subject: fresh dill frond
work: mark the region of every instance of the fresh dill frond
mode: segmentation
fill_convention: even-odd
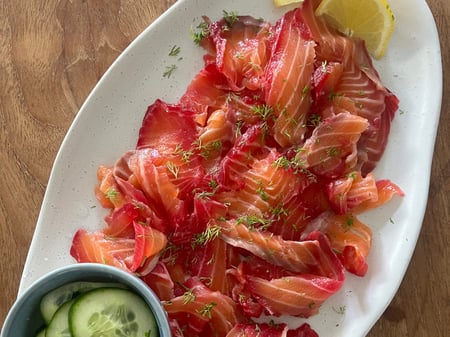
[[[208,36],[209,32],[209,25],[205,22],[204,21],[195,27],[197,28],[191,28],[191,36],[195,44],[200,44],[202,40]]]
[[[175,45],[171,48],[171,49],[169,53],[169,56],[178,56],[180,52],[180,47]]]
[[[163,77],[168,78],[170,78],[176,69],[178,68],[176,64],[172,64],[168,66],[166,66],[165,71],[163,74]]]
[[[231,28],[238,19],[238,13],[235,11],[228,12],[224,10],[223,11],[223,17],[228,26]]]

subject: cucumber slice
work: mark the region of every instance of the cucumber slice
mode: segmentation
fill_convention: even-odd
[[[69,311],[69,326],[73,337],[92,337],[96,336],[109,337],[154,337],[159,335],[157,325],[153,313],[147,304],[141,297],[129,290],[114,288],[98,288],[81,295],[76,299]]]
[[[69,329],[69,311],[74,301],[74,299],[65,303],[57,310],[46,329],[45,337],[70,337],[72,336]]]
[[[97,282],[74,282],[66,284],[53,290],[45,295],[42,299],[40,303],[40,309],[42,317],[47,325],[49,323],[53,316],[60,306],[61,306],[66,302],[71,300],[80,294],[96,288],[103,287],[119,287],[124,288],[124,286],[120,284],[113,283]]]

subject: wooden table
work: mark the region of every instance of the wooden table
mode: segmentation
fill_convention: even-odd
[[[55,155],[68,128],[88,94],[111,63],[136,36],[175,1],[171,0],[34,0],[1,0],[0,5],[0,248],[0,319],[2,323],[15,298],[24,264]],[[393,301],[370,333],[371,337],[390,337],[407,336],[411,337],[446,336],[450,335],[450,216],[450,149],[448,140],[450,136],[450,41],[447,36],[450,31],[450,2],[446,0],[428,0],[440,31],[444,71],[444,96],[434,157],[428,205],[421,235],[411,263],[401,286]]]

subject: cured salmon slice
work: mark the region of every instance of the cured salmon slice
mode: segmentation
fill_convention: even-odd
[[[224,107],[230,92],[230,89],[226,78],[223,74],[219,72],[215,64],[207,64],[194,78],[179,101],[180,106],[183,110],[192,111],[194,112],[194,121],[200,126],[205,126],[207,118],[211,112]]]
[[[214,47],[216,64],[219,71],[224,74],[228,81],[230,88],[234,91],[240,91],[245,88],[253,90],[259,89],[261,85],[266,65],[270,55],[270,24],[263,20],[258,20],[249,16],[231,16],[229,15],[221,20],[210,23],[208,29],[209,34],[207,38],[210,39],[211,43]]]
[[[363,133],[358,145],[358,165],[363,175],[365,175],[373,171],[383,154],[387,145],[390,132],[390,128],[393,116],[397,110],[399,102],[397,97],[393,95],[387,95],[385,99],[386,108],[382,113],[379,119],[374,122],[373,128],[369,129],[370,132]]]
[[[267,67],[264,87],[266,104],[273,109],[274,121],[272,132],[273,136],[280,146],[285,147],[302,144],[305,131],[305,121],[311,102],[311,79],[314,71],[315,49],[315,42],[310,38],[309,29],[298,14],[298,10],[287,12],[276,24],[274,30],[274,45],[269,63]]]
[[[241,173],[240,180],[240,188],[232,191],[219,192],[214,199],[228,204],[228,214],[235,218],[246,215],[270,219],[277,217],[280,212],[283,212],[283,207],[293,198],[303,191],[303,190],[310,182],[307,176],[290,168],[284,168],[280,166],[279,161],[282,157],[276,150],[272,150],[265,158],[259,159],[255,158],[247,171]]]
[[[92,262],[111,265],[126,271],[131,271],[131,267],[133,263],[133,259],[135,244],[135,240],[127,238],[118,239],[105,236],[102,232],[87,232],[86,230],[80,229],[74,235],[70,251],[71,256],[79,263],[88,262]]]
[[[355,207],[364,202],[376,202],[378,199],[378,191],[375,179],[372,173],[368,173],[364,178],[358,170],[350,173],[344,178],[334,180],[328,183],[327,186],[328,197],[330,201],[330,204],[334,211],[339,214],[345,214],[352,210]]]
[[[206,184],[204,180],[204,171],[199,155],[186,149],[186,151],[181,146],[174,148],[174,151],[168,154],[163,154],[153,149],[144,149],[135,151],[134,155],[129,157],[128,165],[141,189],[152,208],[160,217],[166,219],[175,216],[183,206],[183,200],[192,196],[192,191],[197,188],[201,188]]]
[[[321,246],[323,257],[322,263],[324,274],[296,273],[275,265],[270,262],[262,260],[256,260],[252,258],[243,261],[240,267],[233,274],[239,281],[248,294],[253,298],[263,307],[267,314],[277,316],[286,314],[295,316],[308,317],[316,313],[323,302],[340,289],[345,278],[344,271],[341,263],[337,257],[332,251],[328,241],[323,234],[316,232],[308,235],[307,239],[315,241]]]
[[[226,153],[231,148],[234,143],[236,132],[236,124],[231,121],[227,116],[227,112],[221,109],[217,109],[211,113],[207,120],[206,126],[200,130],[198,140],[198,149],[201,155],[205,160],[210,161],[222,156],[222,153]]]
[[[174,283],[169,273],[165,264],[159,261],[155,266],[151,272],[141,278],[155,293],[161,301],[168,301],[175,297],[174,289],[175,287]]]
[[[121,193],[113,172],[113,167],[107,167],[101,164],[97,170],[97,174],[98,184],[94,187],[94,192],[97,199],[104,208],[108,208],[113,209],[121,206],[124,202],[124,195]]]
[[[341,105],[347,103],[346,108],[354,114],[364,117],[369,121],[370,125],[368,129],[362,136],[358,146],[359,157],[358,164],[361,168],[361,172],[365,175],[372,171],[384,152],[390,131],[390,125],[393,118],[398,107],[398,99],[386,88],[382,85],[378,74],[374,68],[372,62],[362,41],[356,39],[353,44],[352,52],[352,56],[345,66],[340,82],[336,88],[335,99],[332,104],[335,105]]]
[[[241,176],[245,172],[250,169],[254,160],[267,154],[267,150],[265,144],[260,124],[257,124],[247,129],[235,142],[234,145],[222,159],[216,172],[211,175],[220,185],[225,186],[229,189],[238,189],[242,187],[244,183]]]
[[[180,190],[171,179],[174,178],[173,174],[169,171],[163,158],[159,158],[159,153],[150,150],[148,151],[139,151],[130,160],[129,165],[141,187],[145,195],[150,202],[155,205],[154,209],[157,210],[161,217],[166,218],[170,215],[175,215],[182,206],[182,202],[179,197]]]
[[[173,153],[177,147],[189,148],[196,139],[196,126],[193,117],[192,111],[181,110],[181,106],[177,104],[168,104],[158,99],[153,104],[149,106],[145,115],[140,129],[136,149],[150,148],[161,154]]]
[[[166,244],[167,240],[164,234],[150,227],[139,224],[134,222],[134,238],[109,237],[102,232],[89,232],[81,229],[76,232],[72,241],[70,253],[78,262],[91,262],[102,263],[115,266],[125,271],[146,274],[153,268],[157,261],[157,257]]]
[[[387,179],[385,179],[376,181],[377,195],[377,200],[367,200],[356,206],[351,211],[356,214],[360,214],[371,209],[377,208],[385,204],[391,200],[395,195],[402,197],[405,195],[401,188],[397,185]]]
[[[195,336],[191,333],[198,333],[198,329],[193,325],[200,322],[201,330],[203,330],[205,325],[210,325],[218,336],[225,336],[240,320],[240,315],[237,309],[235,302],[230,298],[217,291],[212,291],[205,286],[199,279],[194,277],[189,279],[185,284],[186,290],[185,294],[174,298],[169,302],[163,303],[165,309],[170,317],[177,317],[177,320],[186,324],[181,328],[186,330],[189,336]]]
[[[336,91],[336,88],[341,78],[344,68],[343,63],[323,61],[322,63],[317,65],[314,72],[312,82],[313,82],[314,100],[314,107],[312,108],[324,118],[329,117],[329,115],[325,114],[317,108],[324,101],[328,101],[330,97],[332,97]]]
[[[134,205],[130,203],[126,203],[121,207],[117,209],[105,218],[105,222],[109,225],[103,229],[103,233],[107,236],[112,237],[134,238],[134,232],[133,221],[140,216],[138,208]]]
[[[159,256],[167,244],[167,238],[165,234],[147,225],[144,225],[135,221],[133,223],[135,234],[135,244],[133,256],[133,263],[131,267],[131,271],[143,276],[146,275],[152,271],[158,261]]]
[[[280,235],[284,240],[299,241],[306,226],[316,217],[330,208],[328,199],[324,192],[324,188],[322,182],[315,181],[310,183],[302,192],[288,202],[283,205],[276,206],[272,211],[273,217],[273,221],[269,227],[269,231],[277,235]]]
[[[296,273],[309,273],[319,275],[329,275],[331,267],[327,261],[332,257],[327,255],[328,252],[326,244],[318,240],[291,241],[285,240],[267,231],[260,230],[254,225],[255,220],[251,217],[245,217],[240,219],[227,221],[222,225],[221,238],[230,245],[241,248],[270,263]]]
[[[314,130],[313,134],[306,141],[303,147],[299,149],[296,157],[296,161],[299,166],[310,169],[316,174],[330,178],[336,178],[355,168],[357,159],[357,143],[360,138],[362,133],[366,130],[369,124],[365,118],[353,115],[349,113],[342,113],[323,120]]]
[[[352,273],[359,276],[363,276],[367,273],[368,266],[366,262],[366,257],[368,256],[372,243],[372,233],[371,229],[351,214],[337,215],[332,212],[325,212],[310,223],[305,230],[303,235],[307,236],[309,232],[319,231],[327,235],[330,241],[331,246],[347,270]]]
[[[219,291],[224,294],[228,294],[228,286],[226,272],[228,262],[227,259],[227,244],[222,240],[218,238],[215,238],[205,244],[199,243],[201,246],[194,250],[190,266],[193,275],[203,279],[210,289],[214,291]],[[204,240],[197,236],[200,240]]]
[[[281,279],[276,279],[268,281],[257,277],[249,276],[247,278],[251,292],[263,305],[270,315],[280,316],[281,315],[289,315],[299,317],[309,317],[317,313],[320,306],[323,302],[340,289],[342,282],[326,278],[308,275],[300,275],[298,276],[287,276]]]

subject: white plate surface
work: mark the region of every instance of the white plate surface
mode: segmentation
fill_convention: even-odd
[[[125,151],[135,146],[138,131],[147,106],[159,97],[169,102],[176,102],[192,78],[202,66],[202,50],[192,42],[189,31],[200,22],[200,15],[207,15],[213,19],[221,18],[222,9],[264,18],[273,22],[291,7],[280,9],[273,8],[272,0],[179,0],[132,43],[108,70],[81,108],[66,136],[54,164],[21,280],[19,293],[23,292],[38,277],[58,267],[74,263],[69,253],[72,236],[78,228],[97,229],[103,226],[102,219],[105,214],[95,199],[93,189],[96,182],[96,170],[99,164],[112,164]],[[375,64],[384,82],[400,99],[400,109],[393,123],[388,147],[382,160],[375,172],[377,178],[388,178],[402,187],[406,196],[364,216],[363,220],[372,227],[374,234],[373,248],[368,258],[369,272],[363,279],[349,275],[343,289],[322,306],[319,315],[307,320],[322,337],[365,336],[392,299],[400,284],[412,255],[421,227],[427,200],[431,164],[442,97],[442,73],[439,41],[433,16],[424,0],[390,0],[396,19],[396,27],[385,58]],[[182,61],[169,57],[168,53],[173,45],[180,46]],[[174,62],[178,67],[170,78],[163,77],[165,68]],[[340,313],[340,307],[345,307],[345,311]]]

